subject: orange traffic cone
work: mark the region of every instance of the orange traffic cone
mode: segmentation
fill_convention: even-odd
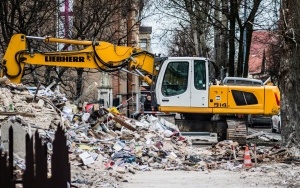
[[[244,156],[244,168],[251,168],[252,166],[252,164],[249,150],[248,146],[246,146]]]

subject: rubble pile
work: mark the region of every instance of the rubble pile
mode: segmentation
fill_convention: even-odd
[[[51,154],[51,144],[56,127],[61,123],[64,127],[68,138],[69,156],[71,164],[72,184],[76,186],[87,187],[117,187],[119,181],[126,181],[125,174],[154,169],[177,170],[207,170],[220,168],[232,170],[242,168],[244,151],[242,146],[239,143],[228,140],[220,142],[207,148],[193,146],[188,138],[182,136],[176,125],[167,121],[162,118],[146,115],[137,120],[125,117],[113,108],[109,109],[103,108],[97,104],[89,104],[85,103],[80,107],[68,101],[64,95],[58,92],[54,92],[48,87],[40,89],[36,92],[27,87],[20,85],[8,84],[0,88],[0,116],[1,126],[4,121],[11,121],[18,122],[26,132],[33,132],[38,131],[42,138],[48,142],[48,153]],[[286,152],[277,148],[279,150],[271,150],[260,148],[256,148],[255,155],[258,162],[268,161],[281,158]],[[19,169],[24,170],[24,163],[20,158],[25,157],[20,154],[18,158]],[[2,127],[1,128],[0,137],[4,134]]]

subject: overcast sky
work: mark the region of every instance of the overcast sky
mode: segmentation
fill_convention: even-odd
[[[147,18],[147,20],[143,20],[145,21],[141,24],[144,26],[151,26],[152,28],[151,41],[151,45],[152,53],[160,54],[165,55],[167,55],[167,50],[165,47],[164,43],[160,38],[163,32],[162,31],[163,28],[160,27],[161,24],[157,22],[156,18],[154,17],[150,17],[152,18]]]

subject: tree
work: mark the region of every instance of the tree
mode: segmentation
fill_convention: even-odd
[[[223,13],[228,16],[227,17],[229,21],[229,36],[228,34],[229,49],[228,72],[230,77],[231,76],[248,77],[248,65],[250,49],[252,37],[252,34],[254,30],[255,18],[259,16],[258,11],[261,7],[260,7],[262,0],[243,1],[235,0],[229,0],[229,12],[227,9],[223,9]],[[237,44],[237,58],[236,55],[236,42]]]
[[[215,8],[214,13],[214,19],[215,17],[214,24],[214,51],[215,51],[214,55],[214,59],[218,64],[219,66],[228,67],[228,16],[225,15],[228,15],[228,3],[227,1],[215,0],[214,5]]]
[[[36,35],[43,36],[55,33],[55,22],[49,22],[49,20],[54,20],[57,10],[57,4],[53,1],[45,1],[39,0],[23,1],[5,0],[0,2],[0,36],[1,54],[5,54],[4,53],[12,35],[15,33],[23,33],[27,35]]]
[[[160,24],[165,24],[161,21],[166,19],[164,30],[161,38],[165,38],[165,42],[170,43],[168,51],[172,53],[169,55],[176,55],[181,56],[184,54],[175,54],[180,48],[185,50],[184,55],[195,56],[209,56],[209,51],[207,43],[207,35],[209,28],[207,25],[207,19],[209,7],[206,1],[183,0],[169,0],[164,2],[160,1],[155,1],[154,5],[156,9],[160,15],[158,19],[160,20]],[[180,40],[181,43],[178,43],[180,39],[184,38],[189,41]],[[186,54],[187,51],[193,54]],[[191,47],[195,48],[192,51]]]
[[[248,77],[248,65],[250,48],[253,30],[270,30],[277,21],[272,14],[278,4],[273,4],[279,0],[272,1],[252,0],[232,0],[228,1],[214,0],[187,0],[183,1],[177,0],[168,0],[163,3],[159,0],[156,7],[164,17],[167,17],[165,31],[161,36],[170,43],[168,52],[176,52],[179,46],[190,50],[190,46],[194,46],[194,55],[198,56],[197,49],[200,55],[214,59],[219,66],[228,67],[229,76],[235,76]],[[189,39],[184,41],[179,44],[177,40],[181,38]],[[160,21],[165,18],[159,17]],[[186,36],[182,37],[184,33]],[[169,20],[174,20],[173,22]]]
[[[282,53],[282,49],[280,46],[282,42],[280,41],[282,41],[281,37],[278,37],[279,35],[278,31],[271,32],[273,36],[272,43],[270,43],[269,52],[269,57],[270,63],[268,68],[268,72],[271,78],[272,82],[280,88],[281,87],[279,82],[280,78],[280,64]]]
[[[281,38],[282,42],[281,46],[282,54],[280,64],[280,73],[281,107],[282,135],[283,140],[282,141],[283,145],[293,148],[295,153],[299,156],[300,130],[299,121],[300,123],[300,113],[299,115],[300,107],[300,99],[299,95],[300,89],[300,60],[299,56],[300,52],[299,44],[300,40],[300,22],[299,18],[300,14],[300,1],[293,1],[283,0],[282,4],[280,24]]]
[[[135,27],[126,29],[127,15],[131,10],[133,5],[139,6],[137,9],[141,11],[145,1],[137,0],[119,0],[115,1],[105,0],[79,0],[73,1],[74,3],[69,16],[72,19],[68,20],[66,15],[61,15],[58,11],[59,7],[65,4],[65,0],[56,1],[50,0],[46,1],[42,0],[27,0],[19,1],[8,0],[0,2],[0,36],[1,54],[4,54],[9,41],[11,37],[14,33],[22,33],[33,36],[57,36],[57,33],[64,33],[63,38],[94,40],[107,41],[119,45],[127,45],[127,38],[128,32],[135,30]],[[38,66],[26,66],[23,84],[37,85],[39,81],[42,85],[48,85],[55,81],[60,84],[61,88],[66,91],[68,95],[73,99],[81,95],[83,86],[86,82],[86,78],[91,74],[97,74],[100,70],[79,69],[61,68]],[[57,44],[47,44],[42,41],[28,40],[30,48],[38,49],[42,51],[57,51]],[[64,45],[58,50],[83,49],[85,46],[76,46]],[[64,25],[63,31],[57,29],[57,20],[64,22],[68,21],[70,23]],[[140,21],[137,19],[134,26]]]
[[[229,25],[229,37],[228,35],[229,41],[229,53],[228,68],[228,72],[229,76],[234,76],[235,74],[235,57],[236,49],[235,44],[236,26],[236,15],[238,15],[238,1],[236,0],[230,0],[230,7],[228,15]]]
[[[192,29],[188,27],[175,31],[174,30],[174,35],[171,39],[168,53],[169,53],[170,56],[192,56],[196,54],[197,53],[193,42],[192,35],[193,37],[192,30]],[[189,35],[186,33],[190,32],[190,34]],[[184,27],[183,25],[182,27]]]
[[[0,54],[0,58],[5,52],[9,42],[12,35],[16,33],[22,33],[28,36],[47,36],[55,34],[56,23],[55,20],[56,19],[58,4],[54,1],[49,1],[35,0],[27,1],[29,0],[19,1],[10,0],[0,1]],[[27,66],[25,70],[25,74],[31,74],[34,85],[38,85],[39,81],[38,77],[39,73],[35,71],[36,66]],[[30,49],[40,47],[41,43],[34,41],[29,40],[28,47]],[[43,45],[44,50],[49,50],[56,48],[53,46],[47,46]],[[49,73],[47,70],[46,73],[41,77],[43,77]]]

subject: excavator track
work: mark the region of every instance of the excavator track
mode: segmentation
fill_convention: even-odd
[[[230,120],[226,120],[227,122],[228,127],[227,130],[227,140],[231,140],[236,141],[240,144],[246,144],[247,128],[247,127],[244,121]]]
[[[234,118],[228,118],[224,117],[217,121],[195,119],[191,120],[183,119],[175,119],[175,122],[174,120],[174,116],[166,116],[162,116],[165,118],[168,117],[173,120],[175,125],[176,124],[181,132],[184,132],[185,134],[192,133],[199,133],[197,134],[206,133],[217,133],[218,135],[218,141],[227,140],[231,140],[236,141],[240,144],[246,144],[247,128],[245,120]]]

